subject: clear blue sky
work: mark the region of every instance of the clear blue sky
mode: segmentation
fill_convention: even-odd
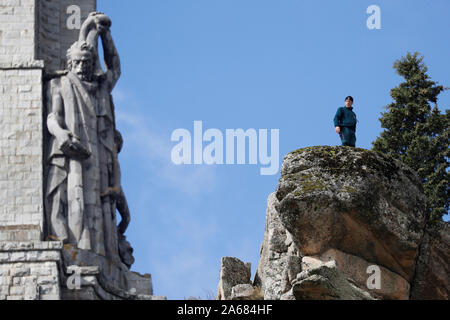
[[[221,256],[234,256],[252,264],[252,278],[258,261],[260,247],[264,233],[266,202],[268,195],[275,190],[280,175],[261,176],[256,165],[175,166],[171,163],[170,152],[175,143],[169,140],[174,129],[185,128],[193,133],[193,120],[202,120],[205,129],[267,128],[280,130],[280,161],[286,153],[301,147],[317,145],[340,145],[331,120],[347,95],[353,95],[358,119],[357,146],[369,149],[381,130],[378,119],[383,107],[391,102],[389,91],[403,80],[392,69],[393,62],[410,51],[423,53],[431,79],[450,87],[450,18],[450,0],[390,0],[377,1],[355,0],[328,1],[306,0],[136,0],[132,1],[98,0],[98,9],[113,18],[112,33],[121,57],[123,73],[113,94],[116,103],[117,123],[126,143],[121,154],[122,180],[133,218],[126,234],[135,249],[136,262],[132,270],[152,273],[155,295],[165,295],[170,299],[181,299],[192,296],[205,298],[216,294]],[[380,5],[382,30],[368,30],[366,8],[373,4]],[[450,102],[450,91],[441,94],[438,104],[441,110],[448,109]]]

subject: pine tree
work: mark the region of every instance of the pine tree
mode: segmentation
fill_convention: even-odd
[[[422,180],[425,194],[428,200],[427,204],[430,215],[430,221],[440,220],[444,214],[448,213],[450,203],[449,172],[449,144],[450,110],[446,109],[443,115],[437,106],[438,94],[447,89],[431,80],[427,73],[428,69],[423,62],[423,57],[417,53],[409,54],[394,62],[394,67],[397,73],[405,79],[399,86],[392,89],[390,94],[394,102],[385,107],[387,111],[381,114],[381,126],[385,129],[373,143],[373,150],[390,155],[400,160],[411,168],[416,170]],[[434,104],[433,109],[430,103]]]

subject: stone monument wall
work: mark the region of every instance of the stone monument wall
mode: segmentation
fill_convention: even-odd
[[[2,0],[0,4],[0,63],[4,68],[5,64],[10,66],[13,64],[18,67],[24,65],[24,63],[34,61],[36,45],[36,39],[35,35],[37,31],[35,22],[36,10],[36,0]]]
[[[35,21],[36,7],[34,0],[2,0],[0,7],[0,241],[15,241],[40,240],[43,228],[42,159],[42,72],[43,62],[35,60],[36,38],[36,25]]]
[[[0,242],[0,300],[58,300],[61,298],[59,274],[59,262],[61,258],[61,243],[57,242]]]
[[[36,38],[38,39],[36,49],[37,58],[45,61],[45,70],[49,72],[66,69],[66,53],[68,48],[78,39],[79,29],[78,20],[82,22],[86,19],[90,12],[96,11],[96,0],[41,0],[37,2],[37,19]]]
[[[0,7],[0,207],[0,241],[17,241],[42,240],[44,225],[43,192],[43,121],[44,111],[43,106],[44,72],[49,73],[65,68],[67,50],[73,42],[77,40],[79,29],[73,27],[69,29],[67,20],[79,12],[79,20],[83,21],[96,7],[96,0],[2,0]],[[67,10],[72,6],[75,11]]]
[[[0,0],[0,300],[119,299],[155,299],[162,298],[153,296],[152,280],[150,274],[142,275],[128,270],[134,260],[127,266],[118,259],[114,261],[100,254],[93,253],[88,250],[78,250],[74,247],[48,235],[46,231],[50,222],[45,220],[45,194],[47,171],[44,161],[50,136],[46,126],[48,112],[46,108],[49,104],[44,93],[51,79],[59,79],[68,73],[61,71],[67,68],[66,54],[69,47],[78,40],[81,26],[91,12],[96,11],[96,0]],[[119,57],[115,57],[116,77],[120,75]],[[130,251],[131,247],[122,234],[124,241],[121,249]],[[122,193],[122,211],[125,201]],[[114,233],[117,226],[112,225]]]

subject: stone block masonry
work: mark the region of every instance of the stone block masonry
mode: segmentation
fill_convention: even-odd
[[[36,47],[36,0],[2,0],[0,4],[0,241],[17,241],[40,240],[43,228],[43,202],[42,185],[43,181],[42,144],[43,123],[42,118],[42,74],[43,62],[35,59]]]
[[[35,22],[36,10],[36,0],[2,0],[0,4],[0,65],[7,63],[13,65],[22,65],[26,62],[30,62],[34,61],[35,57],[36,26]]]
[[[43,130],[42,109],[42,68],[28,68],[21,69],[0,69],[0,218],[0,241],[17,241],[40,240],[43,229],[43,193],[42,134]]]
[[[50,73],[58,70],[62,70],[66,68],[66,54],[68,49],[78,38],[80,29],[70,23],[78,21],[82,22],[87,18],[90,12],[96,11],[96,0],[39,0],[37,3],[36,36],[37,40],[36,49],[36,58],[45,61],[45,70]]]
[[[75,5],[80,9],[80,20],[85,19],[90,12],[96,9],[96,0],[2,0],[0,4],[0,241],[17,241],[42,240],[44,228],[43,187],[43,156],[44,114],[43,105],[44,77],[46,72],[50,73],[65,68],[66,52],[71,43],[77,40],[79,30],[67,28],[67,20],[70,16],[67,12],[68,6]]]
[[[59,242],[0,242],[0,300],[58,300],[61,298],[59,274],[59,262],[61,258],[61,251],[62,244]]]
[[[0,4],[0,69],[4,65],[22,67],[27,64],[33,64],[35,60],[44,60],[46,71],[64,70],[66,61],[66,52],[72,43],[77,40],[79,30],[67,27],[67,20],[71,18],[69,7],[74,6],[79,9],[79,20],[84,21],[89,13],[96,10],[96,0],[2,0]]]

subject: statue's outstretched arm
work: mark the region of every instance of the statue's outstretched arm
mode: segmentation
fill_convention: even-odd
[[[98,55],[98,40],[101,35],[104,38],[109,31],[111,25],[111,21],[109,17],[103,13],[99,12],[91,12],[88,17],[83,23],[80,30],[79,37],[79,42],[85,42],[92,46],[95,50],[97,54],[95,65],[96,73],[100,74],[103,72],[101,66]],[[112,85],[111,90],[120,75],[120,71],[116,79],[107,73],[107,79],[110,85]],[[112,50],[108,48],[104,49],[105,53],[104,55],[106,61],[107,52],[112,51]],[[113,70],[113,65],[108,68]],[[102,39],[103,43],[105,43],[105,39]],[[119,66],[119,72],[120,70],[120,64]],[[104,62],[107,64],[107,61]]]
[[[98,37],[101,37],[103,46],[107,80],[109,83],[110,92],[113,89],[121,74],[121,69],[119,56],[110,32],[111,21],[108,16],[100,12],[92,12],[84,22],[80,30],[79,41],[85,41],[96,49],[98,51]],[[100,68],[99,63],[97,68]]]
[[[92,45],[97,51],[97,42],[99,35],[103,33],[105,30],[109,29],[111,25],[111,21],[109,17],[103,13],[99,12],[91,12],[88,17],[83,23],[80,30],[79,37],[79,43],[84,41]]]
[[[93,29],[97,29],[94,16],[91,13],[86,20],[83,23],[80,30],[79,37],[79,42],[81,42],[85,41],[89,43],[88,40],[88,36],[91,30]],[[94,46],[94,43],[90,43],[90,44]]]
[[[102,44],[104,51],[104,57],[107,76],[110,86],[111,92],[120,77],[121,71],[120,59],[109,29],[109,27],[101,36],[102,40]]]
[[[54,93],[52,96],[52,109],[47,118],[47,126],[50,133],[54,136],[58,138],[63,136],[65,129],[64,130],[63,111],[64,113],[63,106],[62,96],[58,93]]]

